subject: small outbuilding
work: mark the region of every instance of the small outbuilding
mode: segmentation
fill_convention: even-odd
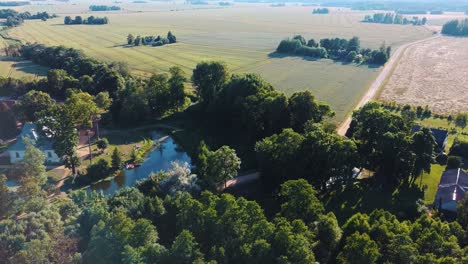
[[[46,138],[40,137],[36,130],[36,125],[32,123],[26,123],[23,127],[21,132],[18,136],[15,143],[8,149],[10,156],[10,162],[13,164],[20,162],[24,158],[26,147],[25,138],[28,138],[33,143],[35,147],[39,149],[45,154],[46,158],[46,163],[59,163],[60,159],[57,155],[53,149],[53,141]]]

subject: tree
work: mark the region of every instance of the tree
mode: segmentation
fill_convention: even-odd
[[[178,111],[184,104],[185,102],[185,98],[184,83],[188,80],[184,77],[184,73],[180,67],[174,66],[169,69],[170,75],[171,75],[168,81],[169,85],[170,95],[170,99],[172,108]]]
[[[0,175],[0,204],[2,205],[0,208],[0,219],[1,219],[8,215],[12,208],[13,202],[13,197],[7,185],[6,184],[7,179],[5,175],[1,174]]]
[[[459,113],[455,116],[455,120],[454,121],[456,126],[462,128],[460,129],[464,130],[468,123],[468,113]]]
[[[175,43],[177,42],[176,37],[170,30],[167,34],[167,40],[168,40],[170,44]]]
[[[170,260],[168,261],[171,263],[180,264],[184,264],[193,263],[197,260],[203,258],[203,254],[199,251],[198,244],[195,239],[195,238],[190,231],[186,230],[182,230],[182,232],[177,236],[172,245],[169,251]]]
[[[70,16],[66,16],[64,19],[64,23],[65,25],[69,25],[73,23],[73,21],[71,17]]]
[[[116,147],[115,147],[112,153],[112,158],[111,156],[112,164],[112,168],[116,170],[120,169],[122,167],[123,163],[120,150]]]
[[[96,95],[94,99],[94,101],[97,107],[104,111],[106,111],[110,107],[112,103],[112,99],[111,99],[109,94],[106,90],[106,92],[101,92]]]
[[[341,239],[342,235],[342,231],[335,216],[332,212],[327,213],[329,214],[319,216],[315,229],[316,238],[318,242],[317,246],[314,248],[314,252],[317,259],[320,263],[328,263],[333,254],[337,247]]]
[[[415,155],[415,160],[413,176],[416,177],[420,176],[424,172],[430,172],[432,158],[434,151],[434,147],[436,146],[436,142],[434,137],[430,129],[426,128],[422,128],[421,130],[413,134],[412,141],[412,148]]]
[[[27,138],[22,138],[26,145],[26,148],[24,156],[18,167],[19,169],[20,181],[22,184],[19,191],[23,197],[32,197],[37,196],[42,194],[41,186],[45,184],[47,180],[46,168],[44,164],[46,158],[44,153],[40,150],[36,148],[31,140]]]
[[[192,81],[196,87],[197,92],[201,102],[205,105],[209,105],[209,104],[214,102],[223,87],[228,79],[229,75],[227,67],[224,63],[220,62],[204,62],[197,64],[196,68],[193,70]]]
[[[128,45],[132,45],[135,39],[135,37],[131,34],[130,33],[127,37],[127,43]]]
[[[35,122],[37,119],[36,114],[43,110],[48,109],[51,105],[55,104],[55,100],[52,99],[49,94],[39,91],[32,90],[27,93],[18,99],[18,104],[15,105],[15,110],[20,116],[22,120],[27,121]]]
[[[314,96],[308,91],[294,93],[289,100],[289,109],[291,116],[291,120],[292,126],[295,130],[299,132],[303,131],[305,123],[310,120],[315,123],[319,123],[326,117],[331,117],[335,114],[327,104],[315,101]]]
[[[348,42],[347,48],[347,52],[351,52],[353,51],[358,53],[360,50],[360,41],[358,37],[352,37]]]
[[[279,195],[280,199],[283,201],[281,205],[281,215],[292,221],[292,220],[299,219],[303,220],[307,224],[311,224],[319,218],[324,213],[325,209],[317,197],[317,193],[307,181],[303,179],[291,180],[286,182],[281,185]]]
[[[76,16],[73,22],[73,24],[83,24],[83,18],[80,16]]]
[[[197,171],[199,175],[203,178],[206,176],[208,165],[208,156],[210,155],[210,151],[208,147],[204,141],[201,141],[198,148],[198,154],[195,163],[197,166]]]
[[[188,163],[171,162],[171,167],[165,174],[165,178],[162,179],[160,183],[161,189],[167,194],[171,195],[175,195],[179,193],[187,192],[191,193],[196,192],[200,190],[198,183],[197,175],[191,173]]]
[[[93,118],[98,112],[98,108],[94,100],[93,96],[87,93],[83,92],[74,92],[67,98],[66,103],[68,114],[72,120],[72,123],[80,126],[84,128],[92,128]]]
[[[140,36],[139,35],[135,38],[134,43],[135,46],[139,46],[141,42],[141,40],[142,40]]]
[[[47,111],[42,111],[39,115],[40,117],[37,123],[38,131],[42,134],[54,140],[53,148],[57,154],[65,164],[66,167],[72,169],[72,173],[76,175],[76,167],[79,166],[80,160],[76,153],[76,148],[78,141],[78,134],[74,126],[74,122],[75,118],[73,118],[69,108],[64,105],[56,105]]]
[[[369,235],[356,232],[352,235],[346,239],[346,242],[344,247],[337,257],[338,263],[347,264],[360,264],[364,263],[371,264],[376,263],[379,257],[380,257],[379,248],[376,242],[370,239]]]
[[[227,146],[223,146],[216,151],[209,153],[207,159],[207,163],[206,180],[212,187],[216,187],[217,184],[223,181],[226,189],[226,181],[236,176],[241,164],[241,160],[237,156],[235,150],[230,148]]]
[[[107,149],[109,145],[109,140],[108,142],[107,138],[102,138],[100,139],[96,142],[98,149],[102,150],[100,151],[102,152],[106,149]]]
[[[150,113],[156,117],[160,117],[164,115],[164,114],[171,109],[171,92],[169,86],[167,75],[163,74],[157,74],[152,76],[146,85],[144,89],[148,106]]]

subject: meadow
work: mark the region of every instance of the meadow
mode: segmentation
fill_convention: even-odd
[[[86,6],[73,6],[61,4],[64,8],[55,8],[61,17],[45,21],[26,21],[24,25],[10,30],[9,35],[27,42],[36,42],[48,45],[63,45],[80,49],[88,55],[104,61],[123,61],[127,63],[134,74],[145,76],[160,72],[165,72],[173,65],[181,67],[189,77],[192,70],[197,63],[204,60],[224,60],[234,73],[255,72],[259,73],[276,88],[289,95],[296,91],[307,89],[313,91],[317,98],[330,104],[337,113],[336,120],[340,121],[353,107],[378,73],[378,68],[352,65],[345,65],[327,60],[318,61],[299,58],[281,58],[272,54],[280,40],[299,33],[308,38],[344,37],[360,36],[362,47],[377,48],[384,42],[394,47],[430,36],[431,32],[423,27],[373,24],[359,22],[367,12],[357,12],[344,9],[334,9],[330,15],[311,15],[312,7],[293,6],[273,7],[263,4],[238,4],[228,8],[219,8],[213,5],[203,8],[194,9],[186,5],[173,6],[169,3],[152,3],[143,8],[123,3],[124,10],[117,12],[91,12],[96,16],[108,16],[111,24],[98,26],[88,25],[63,26],[63,16],[68,15],[90,16]],[[129,33],[136,35],[165,35],[170,29],[177,37],[178,43],[159,47],[127,47],[126,38]],[[30,11],[38,11],[41,6],[29,6]],[[43,6],[54,11],[53,6]]]

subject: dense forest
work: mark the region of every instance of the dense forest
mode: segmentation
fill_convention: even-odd
[[[143,45],[148,45],[156,47],[157,46],[162,46],[168,44],[172,44],[177,42],[177,39],[175,35],[170,31],[169,31],[166,38],[162,37],[159,34],[157,37],[153,36],[143,36],[137,35],[136,37],[130,33],[127,37],[127,44],[130,45],[138,46]]]
[[[64,24],[67,25],[87,24],[94,25],[98,25],[107,24],[109,23],[109,19],[106,17],[99,17],[89,16],[88,18],[84,19],[80,16],[76,16],[73,20],[70,16],[66,16],[64,19]]]
[[[117,11],[122,9],[118,6],[114,6],[100,5],[91,5],[89,8],[90,11]]]
[[[378,65],[385,64],[391,54],[391,47],[381,46],[379,50],[374,50],[361,48],[359,38],[355,37],[348,40],[339,38],[329,39],[322,39],[318,42],[313,39],[307,40],[299,34],[291,39],[282,40],[275,51],[281,54],[287,54],[299,56],[306,56],[318,58],[329,58],[335,60],[349,62],[361,63],[378,64]]]
[[[450,35],[455,36],[468,36],[468,19],[464,19],[466,20],[452,20],[444,24],[442,30],[442,34]]]
[[[424,25],[427,23],[427,19],[428,18],[424,17],[420,20],[419,17],[415,16],[410,19],[409,19],[405,17],[400,14],[388,13],[376,13],[372,15],[366,15],[363,20],[363,22],[370,23],[392,24],[406,25],[410,24],[415,25]]]

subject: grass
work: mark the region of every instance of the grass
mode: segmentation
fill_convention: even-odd
[[[440,180],[442,173],[445,171],[446,165],[432,164],[430,173],[425,173],[418,179],[417,180],[418,185],[424,190],[424,200],[425,204],[433,204]]]
[[[319,100],[329,103],[337,113],[337,121],[341,120],[354,106],[369,84],[376,76],[378,69],[361,66],[344,65],[326,60],[317,61],[299,58],[281,58],[271,55],[280,40],[300,33],[307,38],[344,37],[360,36],[363,47],[377,48],[384,42],[394,47],[432,35],[423,27],[359,23],[366,12],[343,11],[321,16],[310,15],[312,8],[290,6],[283,8],[273,8],[266,5],[238,4],[231,8],[218,8],[192,9],[185,5],[148,3],[142,9],[141,5],[127,5],[126,12],[104,13],[110,20],[110,24],[101,26],[79,25],[63,26],[63,17],[45,21],[26,21],[24,25],[10,30],[8,35],[30,42],[37,42],[49,45],[64,45],[80,49],[90,56],[106,61],[126,61],[134,74],[146,76],[158,72],[165,72],[172,66],[176,65],[182,68],[188,76],[197,63],[204,60],[221,60],[226,62],[232,72],[236,73],[253,72],[259,73],[276,88],[289,95],[296,91],[311,89]],[[127,34],[140,35],[164,35],[170,30],[178,37],[178,43],[161,47],[127,47],[125,43]],[[88,7],[73,7],[63,4],[66,15],[81,14]],[[132,12],[140,10],[144,12]]]
[[[15,61],[3,59],[3,61],[0,56],[0,77],[10,77],[18,79],[32,80],[43,77],[47,74],[47,68],[35,64],[29,61]]]

